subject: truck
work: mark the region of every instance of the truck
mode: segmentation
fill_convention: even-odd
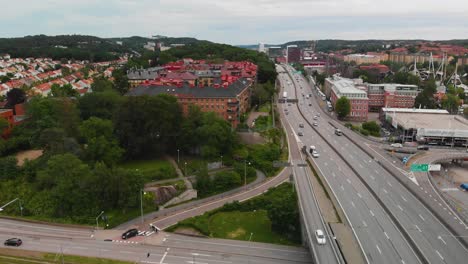
[[[283,93],[283,97],[285,100],[288,96],[287,97],[287,93],[285,90]]]

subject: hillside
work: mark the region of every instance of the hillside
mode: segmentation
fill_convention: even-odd
[[[49,57],[56,60],[65,59],[88,60],[92,62],[106,61],[116,59],[121,55],[125,53],[132,53],[136,52],[141,53],[144,51],[143,46],[149,41],[156,41],[149,38],[135,36],[126,38],[110,38],[106,39],[93,36],[79,35],[60,35],[56,36],[37,35],[33,36],[27,36],[19,38],[0,38],[0,54],[7,53],[14,57],[26,58],[27,57]],[[194,38],[165,38],[159,39],[167,46],[171,44],[189,44],[201,42]],[[117,44],[117,41],[122,41],[122,45]]]

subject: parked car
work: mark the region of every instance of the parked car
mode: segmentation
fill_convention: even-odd
[[[426,145],[421,145],[416,148],[419,150],[427,150],[430,148]]]
[[[22,244],[22,240],[18,238],[9,238],[11,239],[7,239],[4,243],[5,246],[14,246],[18,247]]]
[[[303,136],[303,134],[300,130],[298,133],[298,136]]]
[[[309,106],[312,106],[311,102],[310,104],[309,102]]]
[[[400,143],[394,143],[390,145],[392,147],[397,148],[401,148],[404,146]]]
[[[327,244],[326,243],[326,239],[324,234],[322,230],[318,229],[315,232],[316,239],[318,244],[321,245]]]
[[[300,128],[304,128],[304,124],[302,123],[300,123],[299,126]]]
[[[124,233],[122,234],[121,238],[125,240],[138,235],[138,230],[136,229],[130,229],[128,230]]]
[[[315,122],[314,121],[313,126],[318,126],[318,124],[319,123]]]

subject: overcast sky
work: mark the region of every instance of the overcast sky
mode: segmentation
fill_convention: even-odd
[[[41,34],[51,35],[66,34],[83,34],[104,37],[114,37],[163,35],[174,37],[193,37],[221,43],[236,44],[255,44],[260,42],[278,44],[293,40],[336,39],[443,39],[468,38],[468,0],[275,0],[47,0],[0,0],[0,37],[16,37]]]

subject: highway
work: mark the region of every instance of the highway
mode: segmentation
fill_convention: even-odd
[[[302,118],[295,104],[290,105],[282,104],[282,107],[288,108],[288,120],[293,126],[296,132],[302,131],[305,135],[300,138],[300,144],[308,146],[314,145],[321,156],[314,160],[321,173],[325,176],[342,208],[346,215],[347,215],[365,255],[367,262],[374,263],[418,263],[418,260],[398,230],[392,223],[390,219],[361,182],[357,178],[352,171],[339,157],[319,136],[306,121]],[[294,84],[288,86],[288,97],[295,97]],[[280,74],[279,78],[287,83],[288,80],[295,81],[290,79],[288,74]],[[323,121],[319,120],[319,127],[324,125]],[[299,124],[304,124],[304,128],[299,129]],[[328,136],[334,136],[333,132]],[[312,93],[308,90],[307,94]]]
[[[467,250],[441,222],[414,196],[380,165],[346,137],[339,137],[334,135],[334,128],[328,123],[329,117],[323,113],[319,119],[319,124],[316,128],[319,133],[326,138],[327,142],[338,150],[340,155],[331,155],[327,158],[333,166],[326,175],[336,194],[346,193],[351,196],[346,199],[339,199],[347,202],[342,203],[345,211],[349,212],[347,203],[357,207],[361,217],[369,219],[366,207],[359,208],[355,201],[363,197],[366,199],[365,204],[369,207],[373,207],[371,200],[377,200],[369,194],[363,195],[365,190],[364,183],[372,190],[402,227],[404,232],[409,235],[409,239],[404,238],[400,232],[391,227],[397,223],[389,221],[385,224],[386,213],[382,211],[382,216],[377,222],[382,231],[378,232],[378,228],[371,232],[377,240],[375,245],[383,245],[383,241],[377,237],[387,238],[391,245],[379,246],[378,254],[386,252],[394,261],[388,259],[383,262],[396,263],[396,258],[401,257],[400,263],[414,263],[418,260],[412,252],[404,252],[410,250],[407,241],[412,240],[424,257],[421,261],[431,263],[464,263],[468,256]],[[321,111],[316,100],[303,98],[300,93],[316,95],[312,89],[301,76],[298,75],[297,86],[302,88],[297,90],[299,102],[299,106],[306,117],[311,123],[314,115]],[[320,144],[322,140],[312,140],[318,135],[311,130],[305,130],[303,139],[305,143],[319,142],[320,148],[327,156],[329,151],[337,153],[326,146],[329,144]],[[360,228],[355,228],[357,234],[367,255],[373,258],[370,262],[383,263],[374,259],[376,255],[366,243],[365,232],[359,232]],[[346,172],[347,177],[339,179],[337,183],[333,183],[339,176],[337,167],[342,169],[346,167],[352,168],[357,174],[350,171]],[[357,226],[367,220],[354,220],[353,213],[349,213],[351,221]],[[324,161],[320,167],[321,159],[326,158],[322,154],[317,160],[320,168],[329,167]],[[305,122],[300,113],[293,111],[294,115],[298,122]],[[346,164],[341,165],[342,158],[348,161]],[[371,229],[370,225],[366,221],[366,225],[366,229]],[[370,215],[374,218],[375,213],[375,208]],[[405,247],[398,249],[398,245]],[[391,228],[394,232],[388,232]],[[312,106],[307,105],[312,102]],[[355,194],[359,194],[357,199]],[[358,174],[362,179],[358,178]]]
[[[13,237],[19,237],[24,241],[20,249],[54,253],[55,254],[68,254],[125,260],[139,263],[194,264],[211,263],[215,264],[238,263],[283,263],[287,264],[300,263],[310,263],[310,255],[305,249],[301,248],[240,241],[189,237],[161,232],[146,238],[147,244],[130,244],[105,241],[94,236],[93,230],[84,228],[77,228],[37,224],[4,219],[0,219],[0,241]],[[149,252],[151,257],[146,257]],[[2,242],[0,247],[4,247]],[[121,234],[117,231],[116,235]]]
[[[337,248],[335,240],[331,234],[328,224],[325,223],[313,191],[311,180],[312,175],[304,157],[301,152],[298,143],[297,137],[288,119],[281,110],[280,115],[288,139],[289,161],[291,165],[294,178],[294,182],[298,195],[298,199],[299,207],[302,219],[302,232],[306,234],[307,238],[306,242],[316,263],[344,263],[341,254]],[[327,241],[325,245],[318,245],[314,232],[318,229],[322,230],[325,233]],[[281,83],[283,88],[286,83]]]

